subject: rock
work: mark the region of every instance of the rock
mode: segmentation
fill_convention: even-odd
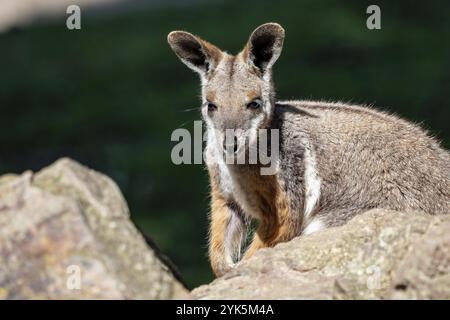
[[[434,216],[411,212],[405,213],[379,209],[374,209],[356,217],[344,226],[323,230],[311,235],[297,238],[269,249],[262,249],[249,259],[240,263],[231,271],[208,285],[201,286],[191,292],[196,299],[398,299],[411,298],[450,299],[450,215]]]
[[[169,267],[158,258],[158,253],[149,248],[141,234],[137,230],[130,220],[127,206],[118,188],[112,180],[69,159],[62,159],[38,173],[26,172],[21,175],[8,175],[0,178],[0,299],[164,299],[189,297],[187,291],[175,278]]]
[[[450,299],[450,219],[440,224],[431,226],[427,232],[427,236],[417,242],[411,250],[406,254],[394,275],[388,298],[399,299]]]

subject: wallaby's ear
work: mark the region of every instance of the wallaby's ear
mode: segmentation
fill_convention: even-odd
[[[263,73],[270,69],[276,61],[280,55],[282,50],[285,32],[283,28],[278,23],[267,23],[260,26],[253,31],[244,50],[244,55],[250,64],[258,68]]]
[[[168,34],[168,42],[172,49],[182,62],[186,64],[188,67],[201,74],[207,73],[216,67],[221,58],[222,54],[221,50],[209,43],[190,33],[183,31],[174,31]]]

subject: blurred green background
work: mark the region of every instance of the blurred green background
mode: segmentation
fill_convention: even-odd
[[[184,127],[192,131],[194,120],[199,120],[199,78],[179,62],[166,43],[166,36],[171,30],[184,29],[197,34],[229,52],[236,52],[242,48],[251,31],[260,24],[271,21],[280,22],[287,29],[284,52],[275,67],[275,79],[279,99],[323,99],[369,103],[396,113],[415,122],[421,122],[448,147],[450,142],[450,105],[448,101],[450,89],[450,1],[376,1],[381,8],[382,29],[373,31],[366,29],[368,1],[257,1],[192,1],[142,6],[135,10],[117,10],[112,14],[101,14],[101,10],[82,12],[82,31],[68,31],[65,26],[66,15],[0,34],[0,147],[0,174],[42,168],[62,156],[68,156],[109,175],[118,183],[128,202],[133,220],[147,234],[172,258],[191,288],[212,280],[207,258],[208,196],[207,171],[200,165],[173,165],[170,159],[170,152],[175,143],[169,140],[173,129]]]

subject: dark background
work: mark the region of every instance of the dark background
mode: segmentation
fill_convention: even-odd
[[[193,120],[199,120],[199,78],[179,62],[167,45],[166,36],[172,30],[183,29],[197,34],[229,52],[235,53],[242,48],[251,31],[260,24],[271,21],[280,22],[286,29],[285,48],[274,70],[278,97],[282,99],[319,99],[371,104],[398,114],[410,120],[421,123],[449,147],[450,139],[450,104],[447,100],[450,92],[450,1],[316,1],[258,1],[217,1],[148,4],[133,10],[116,10],[110,14],[103,14],[100,10],[82,11],[82,31],[68,31],[65,25],[65,15],[0,34],[0,173],[21,172],[27,169],[38,170],[63,156],[71,157],[90,167],[107,174],[117,182],[126,197],[135,223],[147,234],[174,260],[191,288],[212,279],[207,259],[208,195],[207,173],[201,165],[173,165],[170,158],[172,131],[178,127],[193,128]],[[369,4],[377,4],[381,7],[382,29],[373,31],[366,29],[366,9]]]

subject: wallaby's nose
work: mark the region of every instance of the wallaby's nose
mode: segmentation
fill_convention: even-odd
[[[226,137],[223,142],[223,146],[224,152],[231,153],[236,153],[238,150],[238,141],[236,136],[234,136],[233,139],[228,139],[228,140],[232,140],[231,143],[228,141],[227,141]]]

